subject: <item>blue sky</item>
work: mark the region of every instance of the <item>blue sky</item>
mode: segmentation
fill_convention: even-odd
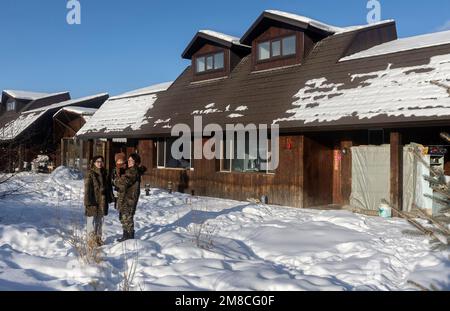
[[[311,17],[336,26],[346,26],[366,23],[367,0],[238,0],[216,1],[194,0],[190,1],[172,0],[130,0],[124,1],[112,0],[80,0],[82,8],[82,25],[69,26],[66,22],[66,0],[0,0],[0,32],[2,40],[0,44],[0,89],[16,89],[47,92],[69,90],[74,98],[102,92],[107,92],[113,95],[159,82],[174,80],[189,63],[179,56],[198,29],[212,29],[240,37],[264,9],[279,9]],[[400,37],[411,36],[450,28],[450,0],[411,1],[395,0],[380,0],[382,7],[382,19],[396,19]]]

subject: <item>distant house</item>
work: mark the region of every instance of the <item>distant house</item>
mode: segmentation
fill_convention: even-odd
[[[0,111],[0,145],[2,149],[2,156],[7,158],[3,163],[2,170],[21,170],[39,154],[44,154],[49,156],[54,162],[57,146],[53,140],[53,114],[62,108],[77,105],[77,106],[97,108],[108,98],[108,94],[101,94],[89,97],[73,100],[68,92],[49,94],[20,91],[5,90],[2,94],[2,103]]]
[[[53,117],[54,123],[54,129],[53,133],[54,137],[54,142],[57,147],[55,155],[55,162],[56,166],[64,166],[74,168],[85,172],[88,168],[89,163],[88,162],[89,155],[88,144],[76,138],[75,135],[82,127],[94,114],[99,109],[95,108],[89,108],[74,106],[61,108]]]
[[[148,170],[145,180],[153,186],[166,187],[169,182],[183,184],[183,190],[202,195],[243,200],[267,196],[270,203],[299,207],[349,204],[365,209],[376,210],[382,198],[396,206],[409,211],[417,195],[413,187],[423,178],[417,174],[417,163],[405,150],[410,143],[419,143],[425,146],[424,155],[429,164],[439,166],[450,175],[450,158],[439,132],[450,131],[450,31],[402,39],[398,39],[395,21],[387,21],[365,26],[336,27],[299,15],[277,11],[264,11],[242,37],[238,38],[212,31],[199,31],[181,55],[192,62],[168,89],[155,95],[139,96],[121,99],[130,105],[118,114],[106,104],[97,112],[110,117],[116,115],[118,127],[111,126],[111,119],[92,117],[77,135],[87,140],[123,138],[135,142],[136,150],[141,153]],[[174,138],[169,137],[174,124],[187,124],[193,127],[194,116],[203,116],[203,124],[279,124],[281,134],[279,150],[280,165],[274,172],[261,169],[262,160],[234,159],[235,147],[222,142],[223,160],[192,160],[187,164],[172,160],[170,151]],[[132,107],[148,110],[136,112]],[[270,151],[267,145],[258,148]]]

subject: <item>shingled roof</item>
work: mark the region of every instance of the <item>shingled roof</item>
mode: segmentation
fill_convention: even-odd
[[[375,37],[372,31],[395,30],[395,22],[390,21],[363,27],[350,27],[330,35],[317,43],[302,64],[253,73],[251,55],[244,57],[227,79],[193,82],[193,68],[188,67],[167,91],[160,94],[147,111],[146,122],[142,122],[140,127],[133,130],[125,129],[121,137],[143,137],[165,135],[169,134],[173,125],[182,123],[193,126],[194,116],[202,116],[204,124],[215,123],[222,125],[232,123],[279,124],[282,132],[320,131],[343,129],[360,129],[374,127],[391,127],[447,124],[450,119],[450,44],[445,43],[416,45],[424,38],[420,36],[407,39],[409,47],[389,50],[385,53],[370,55],[369,51],[379,44],[363,39]],[[92,137],[103,137],[109,134],[101,131],[88,133]],[[385,46],[402,46],[401,39],[392,41]],[[361,47],[356,41],[369,41],[367,47]],[[353,57],[348,54],[369,53],[363,57]],[[448,37],[450,33],[434,35]]]

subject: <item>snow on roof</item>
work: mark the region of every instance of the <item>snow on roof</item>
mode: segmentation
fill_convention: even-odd
[[[7,123],[4,127],[0,129],[0,140],[10,140],[14,139],[18,136],[41,117],[51,110],[60,108],[78,103],[104,97],[109,95],[104,93],[97,95],[61,102],[56,104],[45,106],[41,108],[23,112],[19,116],[19,117]]]
[[[120,132],[126,129],[130,129],[134,131],[138,130],[145,124],[149,123],[146,117],[148,110],[152,109],[154,103],[158,97],[158,93],[167,90],[173,82],[169,82],[151,86],[146,88],[133,91],[111,98],[104,104],[100,108],[80,130],[76,135],[83,135],[92,132],[103,132],[107,133],[114,132]]]
[[[339,61],[345,61],[358,59],[383,55],[405,51],[418,49],[446,44],[450,44],[450,31],[441,32],[417,36],[400,39],[388,42],[354,54],[343,58]]]
[[[52,93],[42,93],[25,91],[17,90],[4,90],[4,94],[5,93],[12,97],[16,99],[31,100],[36,100],[48,97],[67,93],[68,92]]]
[[[241,45],[240,40],[240,38],[239,38],[222,33],[211,30],[200,30],[199,33],[200,33],[226,41],[233,44],[237,45]]]
[[[275,120],[274,123],[286,121],[303,121],[304,123],[336,121],[348,117],[356,117],[360,119],[369,119],[382,115],[386,115],[390,117],[429,117],[450,115],[450,82],[448,78],[450,70],[450,54],[431,57],[429,64],[418,66],[398,68],[392,68],[390,63],[386,69],[381,71],[350,75],[351,83],[333,83],[324,78],[309,80],[298,92],[294,97],[293,108],[286,112],[293,115],[291,117]]]
[[[32,110],[24,112],[25,113],[32,113],[36,112],[45,111],[61,108],[77,104],[88,101],[94,100],[98,98],[107,97],[109,93],[101,93],[101,94],[75,99],[70,100],[57,103],[39,108]]]
[[[367,28],[375,27],[387,24],[395,23],[395,20],[391,19],[387,19],[389,20],[384,20],[379,22],[368,24],[361,25],[349,26],[341,28],[342,29],[334,34],[340,34],[353,31],[366,29]]]
[[[99,109],[95,108],[90,108],[82,107],[72,106],[70,107],[66,107],[61,110],[65,111],[70,112],[78,114],[85,116],[86,115],[92,115]]]
[[[41,112],[27,113],[22,113],[18,118],[11,121],[7,123],[4,127],[0,129],[0,140],[10,140],[14,139],[34,123],[42,116],[44,115],[46,111],[39,111]]]
[[[56,113],[55,113],[53,117],[55,117],[64,111],[81,115],[84,119],[88,119],[86,117],[92,116],[98,109],[94,108],[79,107],[75,106],[71,106],[69,107],[65,107],[61,109]]]
[[[152,94],[160,92],[165,91],[173,84],[173,81],[169,81],[171,82],[167,82],[153,85],[139,89],[138,89],[109,98],[112,100],[131,97],[145,95]]]
[[[274,10],[265,10],[264,12],[275,15],[290,19],[297,21],[299,21],[314,27],[328,32],[335,33],[339,32],[343,30],[343,28],[338,27],[329,25],[313,19],[303,16],[295,14],[282,11]]]

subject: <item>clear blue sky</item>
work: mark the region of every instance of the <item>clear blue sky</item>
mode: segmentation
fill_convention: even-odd
[[[82,25],[71,26],[66,23],[66,0],[0,0],[0,89],[17,89],[47,92],[69,90],[74,98],[101,92],[108,92],[113,95],[159,82],[174,80],[189,63],[179,56],[198,29],[212,29],[240,37],[264,9],[279,9],[311,17],[336,26],[346,26],[366,23],[367,0],[240,0],[215,1],[195,0],[190,1],[176,0],[80,0],[82,7]],[[450,0],[409,1],[397,0],[380,0],[382,5],[382,19],[396,19],[400,37],[409,36],[437,31],[450,26]]]

